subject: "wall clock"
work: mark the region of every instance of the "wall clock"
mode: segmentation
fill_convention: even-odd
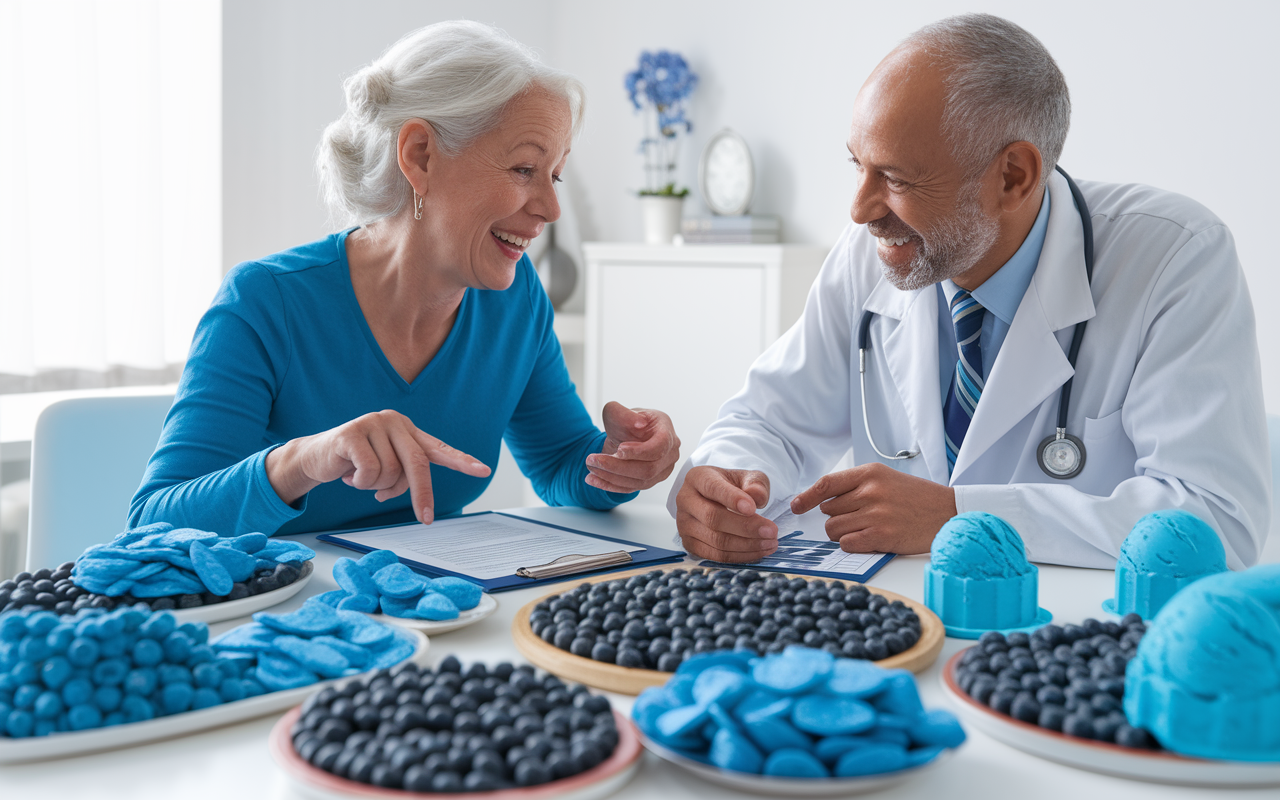
[[[714,135],[704,148],[699,163],[699,186],[706,205],[715,215],[730,216],[742,215],[748,212],[754,188],[754,168],[750,152],[745,140],[735,132],[727,128]]]

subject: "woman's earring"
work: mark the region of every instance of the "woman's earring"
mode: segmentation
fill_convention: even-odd
[[[414,220],[421,220],[422,216],[423,198],[414,190],[413,194],[414,200]]]

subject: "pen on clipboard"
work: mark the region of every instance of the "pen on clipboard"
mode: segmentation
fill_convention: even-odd
[[[576,554],[563,556],[545,564],[518,568],[515,574],[521,577],[538,580],[594,570],[629,563],[633,560],[630,553],[623,550],[595,555],[580,555]]]

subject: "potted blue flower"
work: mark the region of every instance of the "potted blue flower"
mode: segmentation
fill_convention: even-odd
[[[644,157],[645,187],[639,193],[644,221],[646,244],[669,244],[679,230],[683,199],[688,193],[688,187],[676,189],[675,174],[680,135],[691,132],[691,123],[686,116],[686,101],[698,83],[698,76],[691,72],[685,59],[677,53],[661,50],[655,53],[642,52],[638,68],[625,76],[625,88],[636,111],[643,113],[645,133],[640,143],[640,152]]]

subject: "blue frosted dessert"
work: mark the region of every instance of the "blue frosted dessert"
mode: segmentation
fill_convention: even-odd
[[[1212,527],[1191,513],[1180,510],[1165,510],[1147,514],[1138,521],[1122,545],[1115,574],[1115,597],[1102,603],[1105,611],[1118,615],[1137,613],[1145,619],[1152,619],[1177,591],[1206,576],[1227,571],[1225,552],[1219,537]]]
[[[1156,614],[1126,671],[1124,711],[1131,725],[1149,730],[1165,748],[1186,755],[1204,758],[1256,762],[1280,761],[1280,564],[1267,564],[1239,573],[1225,573],[1209,576],[1180,591]]]
[[[985,512],[967,512],[955,516],[942,527],[932,543],[930,564],[924,570],[924,601],[943,621],[948,637],[977,639],[986,631],[1013,631],[1037,627],[1051,620],[1051,614],[1038,606],[1038,569],[1028,562],[1021,537],[1006,521]]]

